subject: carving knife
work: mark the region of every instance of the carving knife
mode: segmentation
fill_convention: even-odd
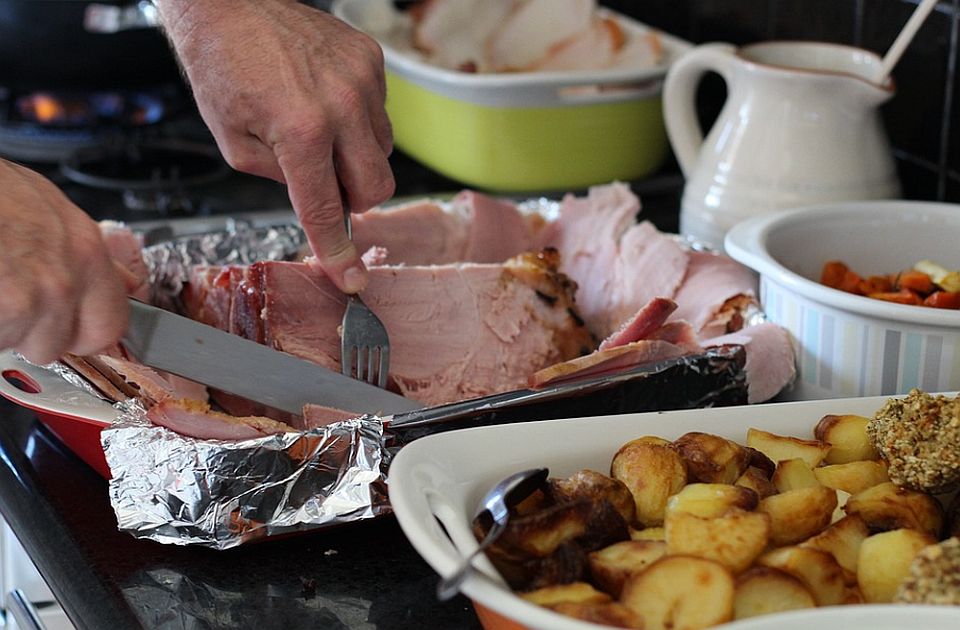
[[[325,368],[319,365],[159,308],[129,298],[130,312],[128,330],[123,339],[124,346],[143,364],[300,416],[305,402],[349,411],[382,415],[406,412],[423,408],[422,404],[389,391]]]

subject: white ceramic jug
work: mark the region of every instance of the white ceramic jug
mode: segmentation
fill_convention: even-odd
[[[811,42],[768,42],[737,48],[728,44],[705,44],[691,50],[670,67],[664,85],[664,113],[667,132],[686,181],[681,204],[680,231],[720,250],[726,231],[740,220],[759,214],[818,202],[900,197],[900,188],[891,149],[878,108],[894,94],[891,80],[880,86],[870,81],[882,59],[869,51],[835,44]],[[694,110],[696,89],[704,73],[717,71],[727,84],[727,99],[705,141]]]

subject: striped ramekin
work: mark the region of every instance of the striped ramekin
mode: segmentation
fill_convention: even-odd
[[[823,286],[816,281],[826,260],[841,260],[863,276],[890,273],[909,268],[920,259],[932,259],[949,268],[960,269],[960,205],[902,201],[836,203],[760,216],[741,222],[726,235],[725,249],[733,258],[760,273],[760,299],[768,318],[788,330],[795,345],[798,374],[794,385],[782,398],[797,400],[898,394],[916,387],[929,391],[951,391],[960,389],[960,311],[901,305],[849,294]]]

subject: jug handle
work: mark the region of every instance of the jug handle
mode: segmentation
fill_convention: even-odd
[[[699,46],[689,51],[671,65],[664,82],[663,105],[666,131],[675,155],[682,171],[688,178],[694,167],[704,138],[703,131],[700,127],[695,110],[696,89],[704,74],[711,71],[719,73],[727,84],[728,94],[732,88],[736,46],[724,43],[713,43]]]

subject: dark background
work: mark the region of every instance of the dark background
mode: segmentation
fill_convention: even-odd
[[[893,72],[896,95],[882,107],[885,124],[894,146],[905,199],[960,201],[960,124],[954,120],[958,111],[956,78],[958,29],[960,0],[941,1],[923,25]],[[859,46],[883,55],[918,4],[917,0],[600,0],[602,4],[694,43],[724,41],[739,45],[772,39],[802,39],[826,41]],[[715,78],[702,84],[700,99],[705,118],[716,112],[724,94],[722,81]]]

